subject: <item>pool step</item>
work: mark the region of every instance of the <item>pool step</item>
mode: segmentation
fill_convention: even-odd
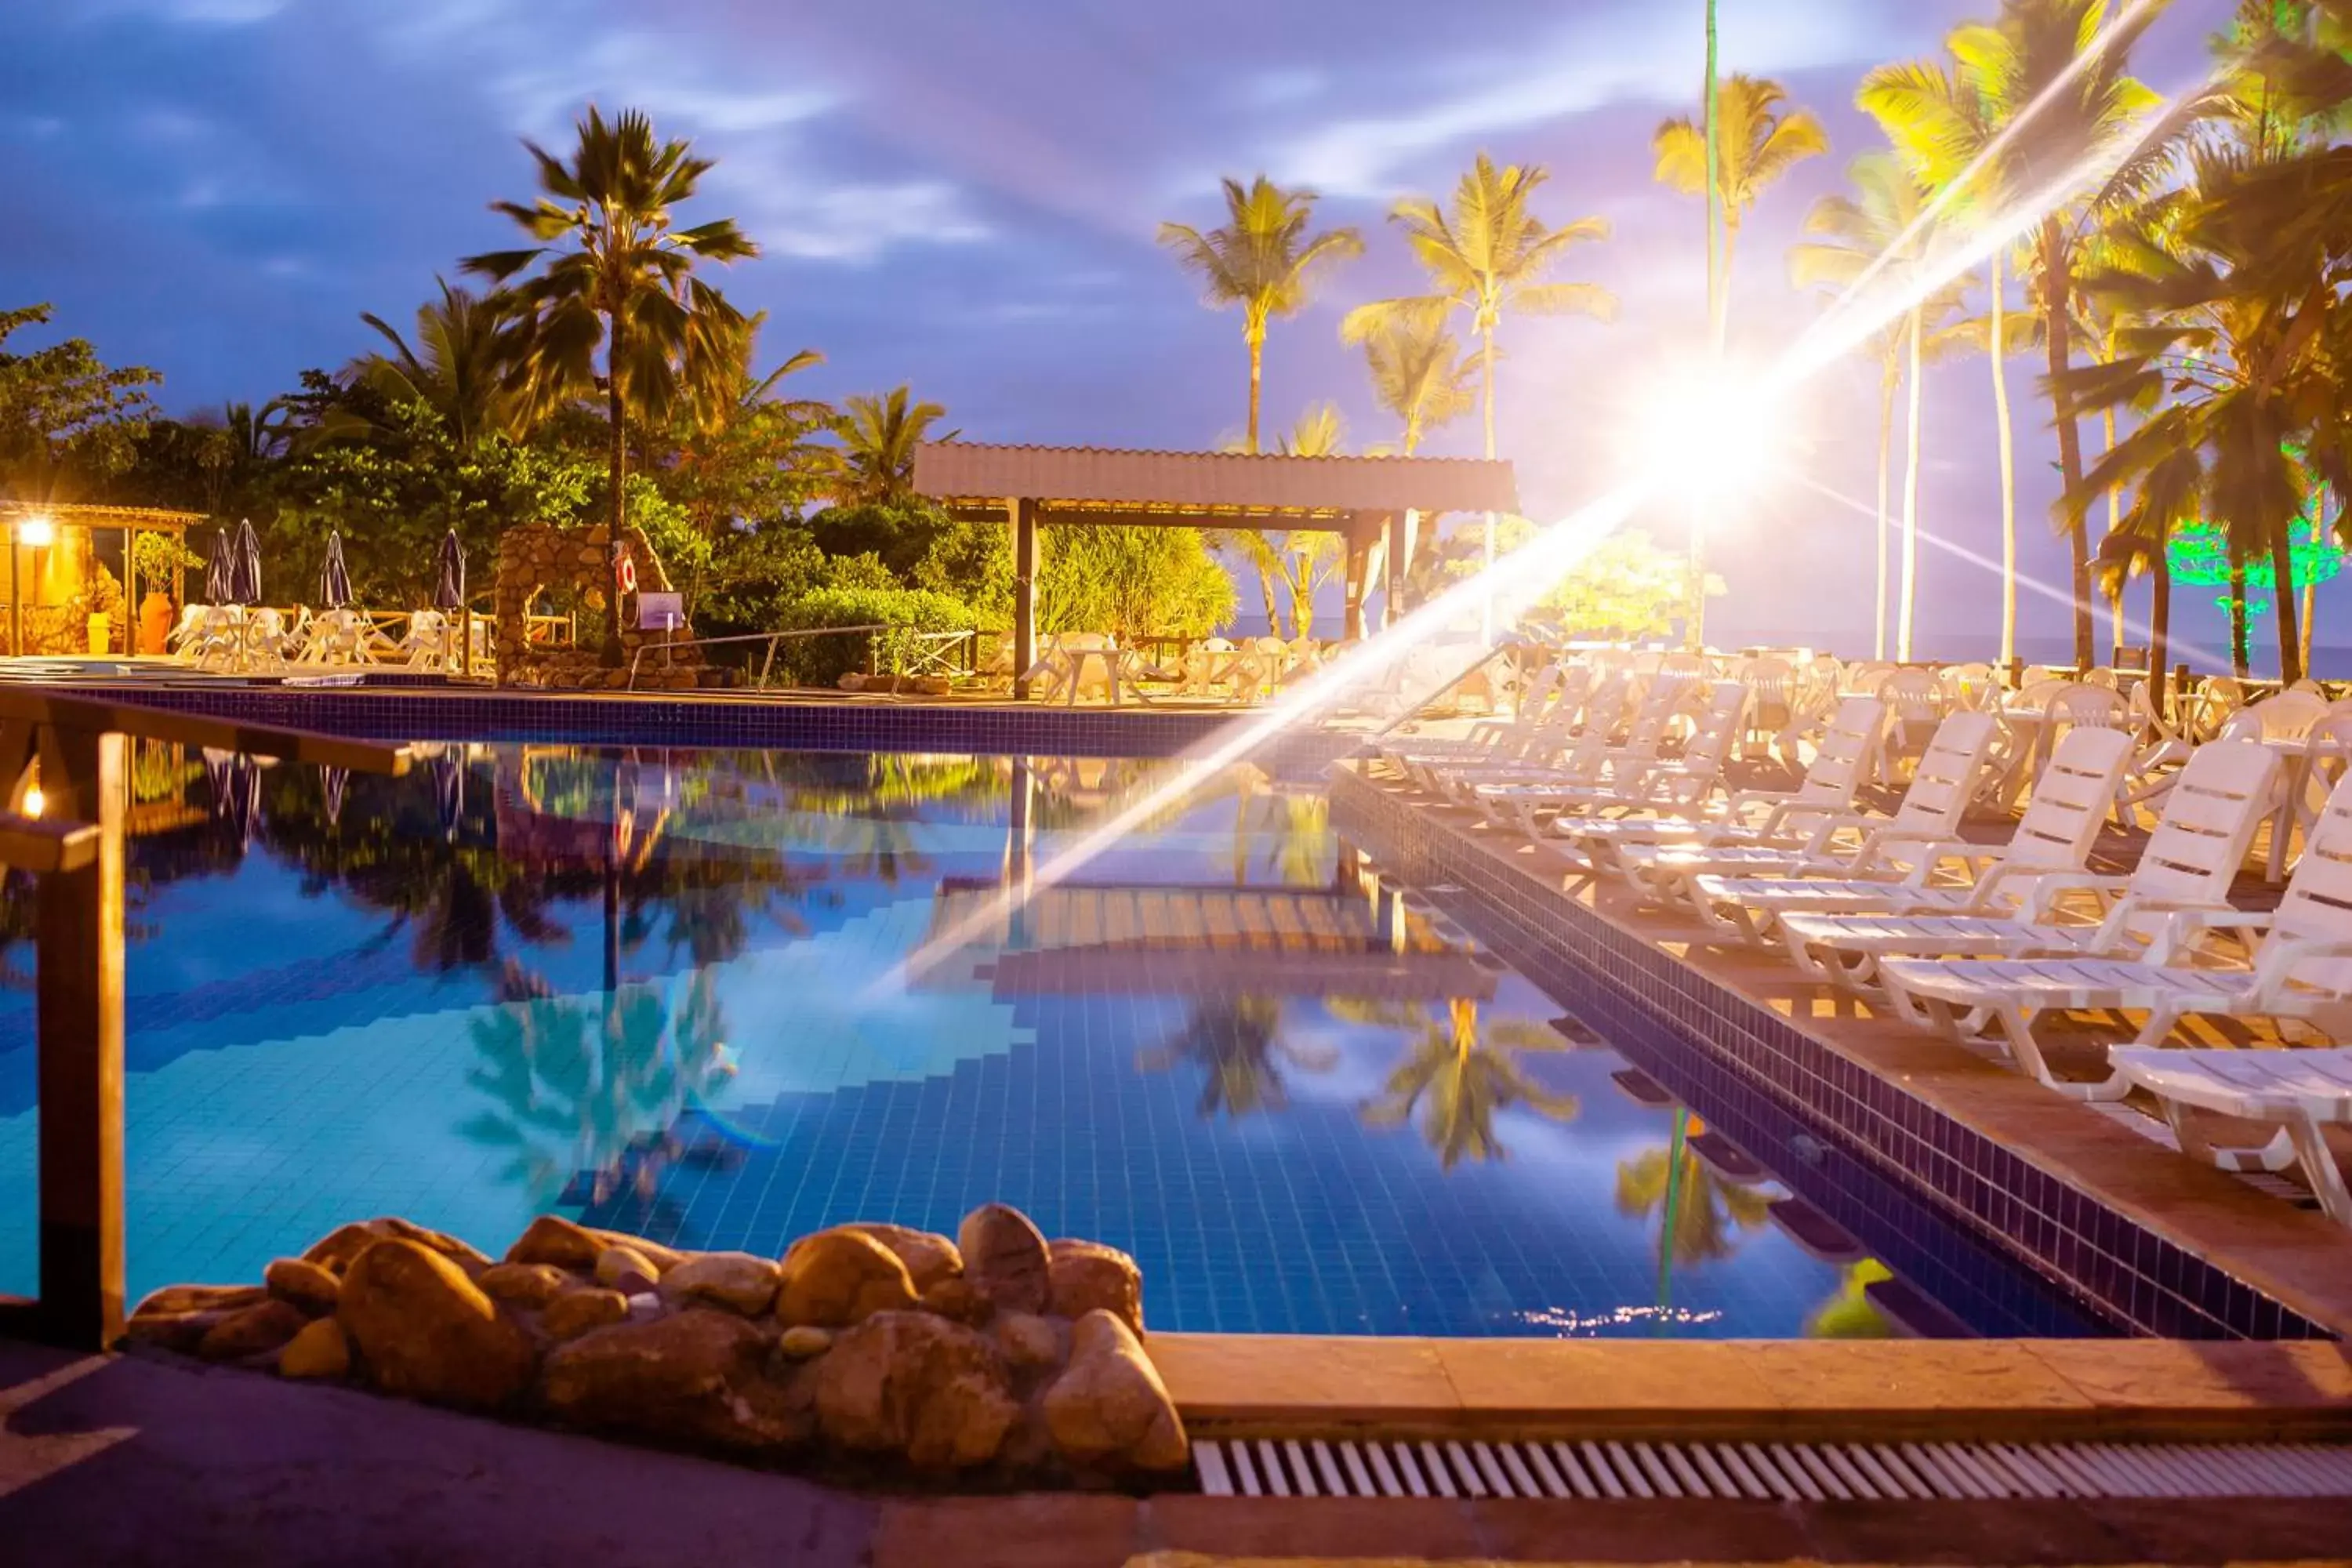
[[[1193,1458],[1202,1491],[1213,1496],[1284,1496],[1609,1499],[1655,1498],[1846,1500],[2146,1498],[2352,1498],[2352,1446],[2299,1444],[2028,1443],[1738,1443],[1391,1441],[1339,1441],[1265,1438],[1194,1441]]]

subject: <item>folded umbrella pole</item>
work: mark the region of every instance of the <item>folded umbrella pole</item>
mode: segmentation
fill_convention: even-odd
[[[437,552],[435,607],[447,616],[454,616],[458,654],[458,668],[461,672],[468,671],[471,637],[470,616],[466,605],[466,561],[464,549],[453,528],[445,533]]]
[[[352,595],[340,531],[331,531],[327,542],[317,594],[320,607],[328,610],[343,610],[352,607]]]

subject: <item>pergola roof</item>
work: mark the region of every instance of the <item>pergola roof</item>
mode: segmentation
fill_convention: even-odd
[[[0,499],[0,517],[46,516],[63,526],[177,531],[205,521],[203,513],[173,510],[70,502],[45,503]]]
[[[1403,510],[1516,512],[1517,502],[1511,466],[1501,460],[1380,457],[1304,457],[949,443],[924,443],[916,453],[913,488],[962,515],[1002,515],[1011,499],[1036,501],[1049,521],[1216,524],[1261,518],[1294,526],[1321,521],[1334,527],[1355,515]]]

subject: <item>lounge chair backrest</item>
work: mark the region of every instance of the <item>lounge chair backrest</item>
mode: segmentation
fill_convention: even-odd
[[[2218,905],[2223,901],[2260,823],[2274,804],[2281,766],[2275,754],[2256,742],[2231,739],[2209,742],[2193,752],[2165,797],[2163,813],[2129,879],[2129,891],[2136,899]]]
[[[2134,752],[2133,737],[2125,731],[2084,726],[2070,730],[2058,743],[2034,785],[2032,796],[2010,842],[2011,863],[2067,868],[2082,867],[2114,801],[2125,768]]]
[[[1977,792],[1997,724],[1990,714],[1961,712],[1942,719],[1922,756],[1891,825],[1906,832],[1927,831],[1946,838],[1956,836],[1964,810]]]
[[[1878,693],[1890,704],[1900,722],[1931,721],[1940,718],[1952,706],[1937,671],[1905,667],[1891,673]]]
[[[1875,698],[1852,697],[1840,700],[1806,773],[1792,798],[1796,804],[1839,809],[1849,805],[1879,743],[1886,720],[1886,706]]]
[[[1619,669],[1601,677],[1583,700],[1577,727],[1583,734],[1606,736],[1613,734],[1623,714],[1633,689],[1632,679],[1624,670]]]
[[[2246,705],[2244,688],[2233,677],[2213,677],[2203,681],[2198,690],[2193,709],[2196,721],[2191,740],[2217,738],[2229,720]]]
[[[2051,700],[2074,682],[2063,679],[2043,677],[2037,679],[2030,678],[2021,683],[2011,700],[2015,707],[2034,711],[2045,711]]]
[[[1738,736],[1749,700],[1749,689],[1740,682],[1726,680],[1713,684],[1680,760],[1685,771],[1711,775],[1720,772]]]
[[[2226,731],[2251,739],[2302,741],[2329,709],[2325,700],[2305,690],[2291,689],[2238,710],[2225,725]]]
[[[1853,695],[1878,696],[1886,680],[1894,672],[1895,667],[1883,661],[1857,661],[1843,672],[1846,689]]]
[[[1664,739],[1668,726],[1676,715],[1679,707],[1677,688],[1664,679],[1653,681],[1643,695],[1625,741],[1625,749],[1639,756],[1655,756]]]
[[[2304,852],[2288,881],[2263,948],[2285,941],[2352,942],[2352,774],[2336,783],[2308,835]],[[2352,989],[2352,957],[2312,957],[2289,962],[2281,955],[2272,962],[2285,963],[2284,975],[2296,983],[2340,992]]]
[[[2072,683],[2051,694],[2044,710],[2045,721],[2053,732],[2083,727],[2121,729],[2126,721],[2127,704],[2115,689],[2085,683]]]
[[[1943,672],[1943,683],[1953,702],[1959,707],[1974,710],[1981,710],[1992,707],[2000,692],[2000,684],[1990,664],[1979,662],[1948,667]]]

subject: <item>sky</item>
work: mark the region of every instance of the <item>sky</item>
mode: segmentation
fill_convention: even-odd
[[[1271,331],[1265,380],[1269,430],[1329,399],[1358,445],[1394,439],[1336,324],[1349,305],[1418,289],[1418,273],[1384,214],[1399,195],[1445,194],[1478,151],[1549,171],[1534,207],[1548,222],[1605,216],[1612,237],[1573,252],[1559,277],[1607,284],[1622,300],[1618,321],[1507,320],[1496,409],[1528,515],[1559,518],[1605,488],[1642,400],[1703,318],[1702,205],[1653,182],[1648,141],[1661,118],[1697,109],[1702,0],[1456,0],[1438,13],[1398,0],[1196,0],[1181,7],[1063,0],[779,5],[751,0],[6,0],[0,14],[0,305],[53,301],[57,333],[88,336],[108,360],[156,366],[167,413],[268,397],[369,347],[362,310],[402,324],[461,256],[516,243],[490,201],[532,195],[526,137],[561,149],[585,103],[636,107],[718,162],[694,216],[735,216],[765,251],[720,279],[739,304],[769,311],[764,359],[814,346],[827,361],[795,384],[832,398],[909,383],[971,439],[1198,449],[1238,435],[1247,384],[1239,315],[1202,309],[1197,287],[1153,241],[1160,220],[1219,221],[1218,177],[1265,174],[1319,191],[1322,220],[1358,226],[1369,254],[1328,275],[1311,308]],[[1833,365],[1787,400],[1806,483],[1782,481],[1710,528],[1729,595],[1710,612],[1712,640],[1793,639],[1868,651],[1876,369],[1859,361]],[[1878,137],[1851,100],[1868,66],[1931,53],[1953,24],[1991,12],[1994,0],[1721,0],[1722,68],[1772,76],[1826,122],[1832,148],[1769,193],[1743,226],[1732,284],[1733,347],[1764,360],[1793,340],[1822,307],[1787,282],[1786,254],[1807,210]],[[1969,551],[1999,553],[1990,367],[1978,357],[1935,369],[1926,379],[1921,527]],[[2026,361],[2011,362],[2027,574],[2063,583],[2065,561],[2047,524],[2056,449]],[[1996,579],[1928,548],[1918,605],[1923,650],[1981,648],[2000,616]],[[2167,92],[2196,81],[2228,0],[2174,0],[2135,60],[2140,76]],[[2063,634],[2063,605],[2026,596],[2026,633]],[[1429,442],[1431,453],[1475,454],[1474,417]],[[2221,616],[2192,605],[2180,630],[2219,647]]]

